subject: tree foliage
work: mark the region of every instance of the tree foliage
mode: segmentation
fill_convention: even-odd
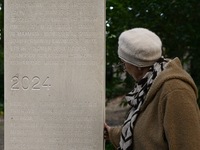
[[[107,97],[109,98],[114,95],[109,94],[110,88],[114,88],[118,84],[123,82],[119,77],[121,71],[112,69],[112,64],[116,64],[119,60],[117,54],[117,43],[120,33],[128,29],[138,27],[142,27],[147,28],[156,33],[161,39],[163,43],[163,54],[165,57],[172,58],[179,57],[183,65],[187,65],[189,69],[187,70],[193,78],[199,90],[200,90],[200,48],[200,28],[199,23],[200,13],[198,10],[200,7],[200,0],[171,0],[167,1],[161,0],[155,0],[151,1],[145,0],[135,0],[137,1],[129,0],[124,1],[122,0],[107,0],[106,13],[106,34],[106,43],[107,65],[106,67],[109,72],[107,72]],[[128,87],[127,90],[131,90],[131,87],[126,85],[130,84],[130,80],[125,81],[125,86]],[[198,101],[200,105],[200,101],[198,100]],[[115,77],[113,78],[113,74]]]

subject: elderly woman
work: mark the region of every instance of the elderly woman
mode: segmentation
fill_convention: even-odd
[[[193,80],[187,72],[182,69],[180,60],[176,58],[172,60],[163,58],[161,49],[162,45],[160,38],[152,32],[143,28],[135,28],[124,32],[120,35],[119,40],[118,55],[125,66],[124,71],[126,71],[135,79],[136,84],[133,90],[125,96],[131,108],[126,119],[121,127],[109,127],[105,122],[104,126],[105,128],[104,139],[109,140],[119,150],[190,150],[188,149],[196,150],[200,150],[200,115],[199,108],[196,101],[198,96],[197,88]]]

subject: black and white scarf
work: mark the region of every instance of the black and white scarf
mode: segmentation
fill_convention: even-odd
[[[117,150],[133,150],[133,131],[135,123],[141,107],[147,96],[147,94],[151,86],[158,75],[165,69],[169,62],[163,57],[162,57],[152,66],[151,66],[149,70],[145,75],[140,82],[136,83],[136,84],[134,88],[131,92],[126,95],[126,100],[129,104],[131,107],[128,116],[125,121],[122,129],[122,133],[120,139],[120,145]]]

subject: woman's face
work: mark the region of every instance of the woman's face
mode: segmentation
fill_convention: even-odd
[[[124,60],[120,60],[125,64],[125,68],[124,71],[129,73],[134,79],[134,80],[139,81],[137,80],[138,78],[139,72],[138,67],[135,66],[124,61]]]

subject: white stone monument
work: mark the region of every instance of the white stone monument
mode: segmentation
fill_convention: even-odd
[[[105,93],[105,0],[6,0],[5,3],[5,146],[5,150],[104,150],[103,131],[104,115]]]

